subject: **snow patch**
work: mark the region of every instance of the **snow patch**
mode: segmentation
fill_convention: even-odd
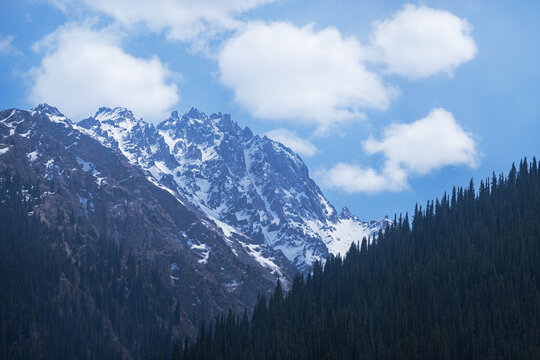
[[[282,276],[279,266],[273,262],[274,258],[267,258],[262,255],[262,250],[260,245],[253,244],[249,244],[239,241],[239,242],[244,248],[248,254],[264,267],[269,268],[272,274],[276,273],[280,276]]]
[[[162,131],[162,130],[158,132],[163,138],[169,149],[171,153],[174,151],[174,148],[178,140],[173,139],[171,135],[170,135],[168,131]]]
[[[29,130],[25,133],[22,133],[18,135],[22,137],[24,138],[28,138],[31,133],[31,130]]]
[[[78,156],[76,158],[77,163],[81,166],[81,167],[83,171],[88,172],[94,169],[95,169],[94,163],[85,161]]]
[[[227,237],[231,237],[233,233],[240,234],[237,229],[236,229],[232,226],[229,225],[213,217],[213,218],[210,219],[215,222],[218,227],[222,230],[223,234]]]
[[[235,280],[232,280],[231,282],[223,284],[227,293],[231,293],[237,290],[237,288],[242,284]]]
[[[48,115],[49,120],[52,122],[61,124],[65,127],[69,127],[69,121],[66,116]]]
[[[31,162],[35,162],[37,160],[39,153],[37,150],[34,151],[26,154],[27,159]]]
[[[188,246],[189,244],[191,250],[197,251],[201,253],[198,255],[202,258],[198,260],[198,263],[203,264],[207,264],[208,262],[209,256],[211,249],[212,248],[204,243],[195,244],[188,239]]]

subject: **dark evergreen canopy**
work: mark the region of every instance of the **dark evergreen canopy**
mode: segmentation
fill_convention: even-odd
[[[120,358],[129,353],[144,358],[149,354],[172,352],[175,359],[540,359],[540,175],[536,159],[529,164],[525,159],[506,176],[495,176],[480,182],[477,192],[472,182],[466,189],[459,188],[415,211],[411,219],[405,214],[371,244],[364,240],[352,246],[345,258],[331,257],[322,265],[316,263],[310,275],[297,277],[286,295],[279,282],[271,298],[260,297],[252,315],[229,313],[218,318],[214,324],[201,326],[198,338],[191,343],[185,338],[172,348],[170,326],[180,317],[170,313],[172,295],[161,285],[157,274],[136,261],[109,239],[88,236],[48,227],[32,215],[32,209],[40,200],[39,184],[23,184],[16,174],[0,173],[0,359],[55,358]],[[57,214],[73,221],[71,214]]]
[[[427,203],[425,208],[416,208],[411,225],[408,215],[401,217],[370,245],[365,240],[351,247],[345,258],[331,257],[322,265],[317,263],[308,277],[296,276],[290,292],[284,296],[279,281],[274,294],[268,300],[261,296],[250,321],[247,316],[230,313],[217,319],[213,327],[201,326],[199,336],[192,345],[176,345],[173,359],[437,359],[540,359],[540,176],[536,159],[530,165],[525,158],[517,169],[513,165],[508,177],[496,176],[481,182],[476,193],[472,180],[468,188],[454,188],[451,194]]]
[[[122,249],[109,239],[89,237],[46,226],[31,211],[40,201],[39,185],[22,183],[19,176],[3,172],[0,178],[0,359],[109,359],[122,358],[130,354],[140,354],[140,358],[163,351],[168,352],[172,345],[170,328],[158,320],[164,318],[179,319],[168,313],[173,298],[169,291],[161,285],[156,272],[135,261],[133,256],[122,256]],[[58,216],[72,217],[61,212]]]

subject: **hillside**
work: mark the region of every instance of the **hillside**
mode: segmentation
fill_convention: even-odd
[[[345,258],[331,256],[323,266],[316,264],[312,275],[296,277],[290,292],[285,296],[279,282],[268,303],[261,296],[251,319],[231,313],[218,319],[212,329],[202,327],[196,342],[182,352],[178,343],[173,359],[471,359],[538,359],[540,354],[540,173],[535,158],[530,165],[525,158],[517,169],[513,166],[507,177],[499,176],[481,182],[477,193],[472,182],[468,188],[453,189],[452,193],[416,209],[411,224],[407,215],[379,236],[376,243],[353,244]]]
[[[103,145],[80,129],[53,107],[41,106],[31,111],[9,110],[0,112],[0,199],[5,203],[0,241],[2,248],[2,297],[2,331],[6,331],[4,350],[11,354],[23,354],[35,350],[45,358],[57,358],[54,344],[62,344],[62,358],[102,357],[103,348],[109,349],[104,357],[144,358],[145,354],[169,348],[172,336],[195,335],[197,323],[210,320],[231,307],[238,311],[253,307],[259,291],[270,292],[275,284],[274,270],[264,266],[242,247],[238,241],[249,242],[245,237],[225,235],[217,225],[182,198],[171,193],[150,180],[121,154]],[[84,346],[61,340],[73,332],[74,325]],[[54,258],[42,258],[50,246],[57,252]],[[37,280],[50,268],[48,281]],[[18,221],[9,217],[10,211],[18,215]],[[23,231],[37,229],[26,238]],[[52,330],[51,326],[60,326],[58,333]],[[66,262],[70,265],[66,268],[59,267]],[[133,277],[143,276],[134,283]],[[38,290],[23,290],[37,286]],[[149,339],[164,341],[159,344]]]
[[[252,312],[258,293],[270,294],[278,277],[288,289],[296,272],[331,253],[344,252],[355,238],[374,233],[390,220],[363,222],[348,211],[338,214],[321,193],[300,157],[283,145],[240,128],[228,115],[215,114],[208,116],[194,109],[181,117],[176,113],[156,128],[122,108],[101,108],[95,116],[75,124],[54,107],[42,104],[31,110],[8,109],[0,112],[0,200],[9,205],[3,208],[0,241],[2,249],[2,327],[3,345],[0,352],[10,358],[40,354],[44,358],[143,358],[148,354],[170,351],[173,338],[195,335],[200,321],[212,321],[219,314],[229,309]],[[77,333],[78,341],[61,341],[73,332]]]

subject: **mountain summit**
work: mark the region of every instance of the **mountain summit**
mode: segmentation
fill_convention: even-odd
[[[330,254],[343,254],[353,242],[372,235],[388,224],[388,220],[369,223],[361,221],[345,208],[340,215],[326,199],[317,185],[310,177],[308,169],[300,157],[289,148],[264,136],[254,135],[248,127],[243,129],[226,114],[207,114],[195,108],[181,116],[176,112],[155,127],[133,116],[132,112],[122,108],[101,108],[94,117],[83,120],[78,124],[106,146],[117,149],[134,165],[145,171],[149,178],[190,202],[212,219],[227,233],[243,234],[252,239],[252,243],[243,243],[245,249],[263,262],[277,264],[283,256],[303,272],[317,260],[323,260]]]
[[[0,111],[0,206],[3,220],[16,213],[20,220],[3,222],[7,242],[2,242],[9,251],[17,251],[4,256],[31,265],[8,267],[17,270],[11,295],[24,308],[37,299],[52,298],[54,308],[71,309],[57,314],[55,318],[32,318],[37,336],[31,347],[37,349],[43,344],[51,344],[50,324],[79,324],[81,319],[94,319],[90,327],[77,330],[62,329],[67,333],[77,333],[110,352],[128,358],[151,352],[154,345],[168,348],[173,337],[194,336],[200,321],[210,321],[228,309],[238,312],[252,310],[259,295],[269,293],[279,278],[284,287],[290,288],[295,272],[308,270],[316,260],[324,260],[328,254],[344,253],[352,243],[372,234],[388,223],[388,219],[364,223],[345,208],[339,215],[322,194],[301,158],[284,145],[241,128],[226,114],[207,115],[195,108],[181,116],[176,112],[157,126],[144,121],[125,108],[100,108],[95,115],[75,124],[53,106],[42,104],[29,111],[11,109]],[[21,298],[18,283],[27,269],[44,273],[33,265],[47,258],[43,266],[58,270],[37,293],[30,291]],[[44,258],[38,249],[53,249],[56,256]],[[35,231],[20,238],[10,236],[23,229]],[[56,346],[64,346],[63,336],[54,337]],[[82,357],[75,340],[73,358]],[[166,343],[153,344],[150,336],[162,338]],[[17,317],[10,324],[21,324]],[[24,284],[35,284],[31,278]],[[51,234],[45,238],[38,233]]]

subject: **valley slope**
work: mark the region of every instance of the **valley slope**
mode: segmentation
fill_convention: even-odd
[[[102,108],[92,117],[78,123],[105,145],[118,150],[134,165],[140,168],[162,186],[185,198],[211,218],[226,232],[233,232],[249,236],[255,243],[242,245],[249,251],[259,251],[267,263],[276,261],[277,266],[283,263],[283,256],[301,271],[308,269],[317,260],[323,261],[329,254],[343,254],[352,242],[372,235],[389,224],[388,219],[367,223],[361,221],[345,209],[340,213],[328,202],[315,182],[310,178],[308,169],[300,157],[287,147],[264,136],[254,135],[248,127],[242,129],[226,114],[213,114],[209,116],[193,108],[187,113],[181,116],[176,112],[156,127],[137,118],[129,110],[122,108]]]
[[[323,260],[330,254],[343,253],[354,242],[370,236],[389,223],[388,219],[364,223],[345,209],[339,214],[324,197],[300,157],[282,144],[254,134],[247,128],[242,129],[225,114],[206,115],[194,109],[180,117],[175,111],[170,118],[155,126],[135,117],[129,110],[102,108],[92,117],[75,124],[54,107],[42,104],[31,110],[8,109],[0,112],[0,190],[6,201],[22,197],[21,210],[58,235],[29,241],[59,249],[61,254],[45,267],[69,260],[71,265],[41,288],[40,295],[58,309],[60,298],[74,310],[57,315],[64,323],[77,322],[78,317],[101,319],[78,331],[125,358],[139,358],[156,347],[162,350],[173,337],[194,336],[200,321],[210,321],[223,311],[251,311],[259,293],[268,294],[279,278],[288,288],[295,273],[308,270],[316,260]],[[43,318],[36,314],[30,322],[12,319],[5,324],[7,329],[23,326],[32,336],[11,338],[10,349],[56,352],[61,350],[43,348],[52,332]],[[24,277],[41,255],[30,251],[5,270],[12,280]],[[7,311],[16,314],[22,310],[13,299],[20,298],[20,306],[30,306],[33,290],[17,296],[9,286],[5,291]],[[1,243],[9,248],[18,240],[5,234],[18,232],[20,223],[6,223]],[[104,340],[97,336],[93,326],[102,327],[112,335]],[[81,356],[74,347],[59,345],[71,356]],[[149,339],[165,339],[162,344]]]

